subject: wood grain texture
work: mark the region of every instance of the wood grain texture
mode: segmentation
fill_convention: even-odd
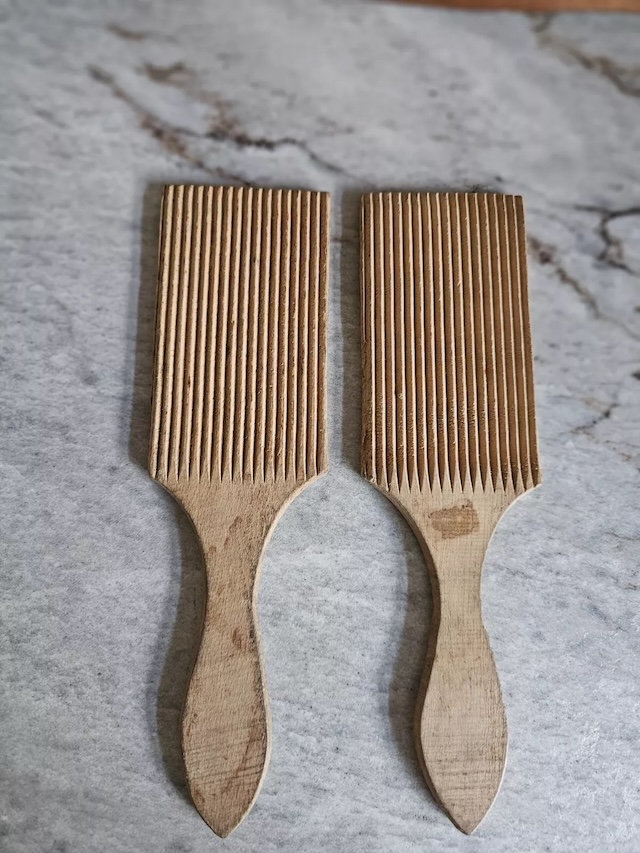
[[[456,825],[471,833],[489,810],[500,786],[506,758],[507,726],[495,665],[481,615],[480,584],[484,556],[496,524],[511,502],[540,482],[534,403],[523,209],[520,197],[479,194],[428,194],[388,193],[366,195],[362,201],[363,473],[401,509],[420,542],[431,571],[434,603],[431,638],[416,724],[418,750],[430,788]]]
[[[300,490],[327,469],[326,426],[326,330],[329,197],[316,192],[169,185],[165,190],[161,225],[155,371],[149,466],[151,475],[174,495],[192,520],[201,543],[207,577],[207,600],[202,640],[186,701],[183,719],[183,749],[190,792],[201,816],[218,835],[227,836],[249,811],[258,793],[269,759],[270,725],[256,623],[255,600],[261,557],[270,534],[285,507]]]

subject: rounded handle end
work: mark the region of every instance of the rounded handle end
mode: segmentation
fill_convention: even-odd
[[[247,631],[246,646],[238,639],[240,632],[238,628],[231,642],[233,650],[226,650],[220,640],[203,643],[200,657],[193,674],[183,714],[183,752],[189,790],[193,801],[202,818],[219,837],[226,837],[238,826],[250,811],[259,793],[270,759],[270,736],[269,713],[263,688],[259,652],[253,639],[254,631]],[[226,661],[223,649],[228,655]]]
[[[439,638],[419,709],[416,734],[418,751],[424,774],[434,796],[456,826],[467,835],[473,833],[489,811],[498,793],[505,770],[508,739],[506,717],[498,677],[486,634],[482,627],[482,638],[478,637],[470,644],[444,642]]]

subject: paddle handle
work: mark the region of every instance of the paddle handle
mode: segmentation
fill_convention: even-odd
[[[440,519],[432,512],[420,531],[426,558],[430,565],[434,606],[428,656],[416,713],[416,738],[418,752],[426,778],[435,797],[458,827],[467,834],[473,832],[489,810],[498,792],[504,772],[507,752],[507,723],[500,685],[488,635],[483,622],[480,591],[482,567],[492,528],[475,522],[477,515],[472,506],[447,510]]]

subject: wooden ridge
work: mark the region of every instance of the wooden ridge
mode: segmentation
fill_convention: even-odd
[[[522,202],[519,197],[482,194],[377,193],[364,196],[362,212],[364,414],[363,429],[363,464],[365,476],[385,488],[393,484],[426,489],[470,488],[483,490],[511,484],[519,492],[539,483],[527,286],[526,249]]]
[[[158,302],[157,346],[150,460],[151,475],[163,479],[270,482],[280,479],[304,480],[326,469],[326,384],[324,342],[320,330],[326,309],[322,280],[326,274],[327,243],[322,232],[327,218],[327,194],[293,191],[193,186],[169,186],[164,195]]]

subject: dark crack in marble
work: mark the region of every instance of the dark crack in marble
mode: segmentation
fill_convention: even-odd
[[[156,84],[169,85],[184,91],[185,95],[211,107],[216,112],[209,129],[205,134],[196,133],[188,128],[171,126],[154,115],[126,92],[109,72],[92,65],[87,69],[93,79],[109,87],[113,94],[135,111],[139,118],[141,127],[153,136],[167,152],[184,160],[192,166],[222,179],[246,186],[247,182],[243,177],[219,168],[212,169],[201,157],[192,154],[184,138],[189,137],[231,145],[240,150],[255,149],[273,152],[286,147],[294,148],[302,152],[308,160],[324,172],[344,177],[350,177],[349,173],[319,155],[309,147],[306,141],[287,136],[278,138],[256,137],[247,133],[232,114],[230,104],[215,94],[202,92],[189,83],[196,75],[180,61],[166,67],[145,63],[140,70]]]
[[[98,82],[108,86],[114,96],[126,103],[135,113],[139,120],[141,128],[151,135],[167,153],[178,157],[193,167],[212,175],[216,178],[246,185],[244,178],[220,168],[212,168],[201,158],[192,153],[182,137],[196,135],[186,129],[169,126],[144,108],[119,86],[112,76],[103,70],[94,66],[89,66],[88,71],[91,77]]]
[[[106,24],[106,30],[113,35],[122,40],[133,42],[142,42],[153,39],[165,42],[173,42],[174,38],[170,35],[154,31],[133,29],[128,26],[114,22]]]
[[[550,244],[546,243],[533,236],[529,236],[529,247],[534,260],[542,266],[549,266],[560,282],[571,288],[578,296],[587,309],[591,318],[612,324],[623,330],[626,334],[635,340],[640,340],[640,335],[621,321],[603,312],[593,294],[574,276],[567,271],[560,259],[556,248]]]
[[[608,420],[611,416],[613,411],[619,406],[618,402],[614,401],[603,407],[598,401],[588,399],[584,402],[591,408],[596,409],[597,413],[595,417],[587,424],[583,424],[570,430],[574,434],[581,434],[586,433],[591,435],[592,430],[604,421]]]
[[[616,210],[610,210],[606,208],[593,205],[577,205],[575,209],[584,212],[596,214],[599,218],[597,232],[603,243],[603,248],[598,256],[598,260],[612,267],[623,270],[631,275],[637,275],[636,271],[625,262],[624,241],[612,234],[609,228],[610,223],[615,220],[629,217],[640,216],[640,207],[632,207]]]
[[[285,147],[292,147],[298,149],[315,165],[323,171],[337,176],[352,177],[347,171],[319,155],[303,140],[290,136],[274,138],[250,135],[232,113],[232,107],[230,103],[214,93],[204,92],[194,84],[195,74],[180,61],[166,67],[158,66],[151,63],[145,63],[140,70],[155,83],[172,86],[182,91],[186,96],[212,107],[215,113],[210,129],[203,137],[219,143],[229,144],[240,150],[255,149],[272,152]]]
[[[591,55],[585,52],[578,46],[555,33],[551,27],[556,15],[532,15],[532,29],[540,47],[551,50],[563,59],[576,63],[586,70],[598,75],[613,85],[620,93],[632,97],[640,97],[640,66],[627,67],[618,63],[612,58],[607,56]]]

